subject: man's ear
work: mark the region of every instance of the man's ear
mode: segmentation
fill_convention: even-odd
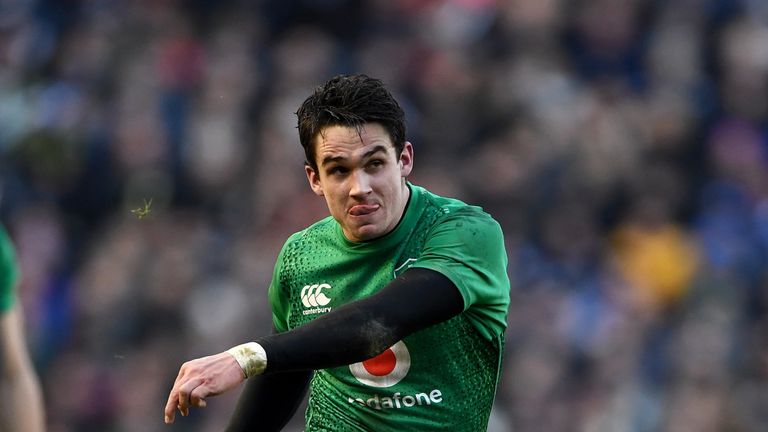
[[[406,141],[404,145],[403,149],[399,157],[401,176],[404,178],[408,176],[411,172],[413,168],[413,147],[410,142]]]
[[[309,184],[314,193],[319,196],[323,196],[324,195],[323,191],[322,186],[318,172],[312,168],[309,164],[305,164],[305,170]]]

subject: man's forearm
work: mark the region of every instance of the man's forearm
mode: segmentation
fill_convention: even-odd
[[[286,371],[322,369],[355,363],[375,356],[409,334],[451,318],[463,310],[463,298],[453,283],[446,277],[434,271],[422,269],[410,269],[374,296],[345,305],[303,326],[290,331],[261,338],[256,341],[266,352],[266,365],[257,365],[268,373]],[[247,359],[240,358],[241,367]]]

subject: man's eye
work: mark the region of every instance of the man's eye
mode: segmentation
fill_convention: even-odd
[[[344,174],[347,172],[346,168],[338,166],[329,169],[328,172],[329,175],[339,175]]]
[[[369,162],[369,166],[374,167],[379,167],[383,165],[383,161],[379,160],[373,160]]]

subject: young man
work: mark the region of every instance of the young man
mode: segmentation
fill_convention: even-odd
[[[42,399],[39,385],[28,354],[24,336],[21,310],[17,303],[14,289],[18,276],[14,248],[4,228],[0,224],[0,395],[3,401],[3,407],[0,411],[0,430],[14,432],[35,432],[44,430],[44,420]]]
[[[173,422],[175,408],[186,416],[190,406],[205,407],[205,397],[220,394],[249,379],[228,430],[279,431],[294,413],[311,379],[306,431],[378,431],[426,430],[485,431],[499,377],[509,299],[509,285],[503,237],[499,224],[479,208],[433,194],[406,181],[413,167],[413,146],[406,140],[403,111],[380,81],[361,75],[335,77],[315,91],[298,110],[299,135],[307,157],[306,174],[312,191],[325,198],[331,215],[289,238],[279,255],[269,292],[275,333],[221,353],[184,363],[165,406],[165,421]]]

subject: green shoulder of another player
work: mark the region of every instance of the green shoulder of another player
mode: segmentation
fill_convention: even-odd
[[[281,251],[270,288],[270,298],[275,326],[279,332],[296,328],[346,303],[372,295],[408,268],[419,267],[438,271],[454,282],[464,298],[464,311],[455,318],[407,336],[374,359],[346,366],[318,371],[313,378],[306,417],[308,431],[374,430],[379,431],[428,430],[476,431],[485,429],[498,382],[509,301],[509,284],[503,235],[499,224],[480,208],[434,194],[418,186],[410,185],[412,193],[404,215],[397,227],[384,237],[365,243],[348,242],[333,218],[327,218],[292,236]]]
[[[15,302],[15,296],[14,287],[18,278],[19,273],[16,261],[15,251],[9,236],[4,227],[0,224],[0,314],[12,308]]]

